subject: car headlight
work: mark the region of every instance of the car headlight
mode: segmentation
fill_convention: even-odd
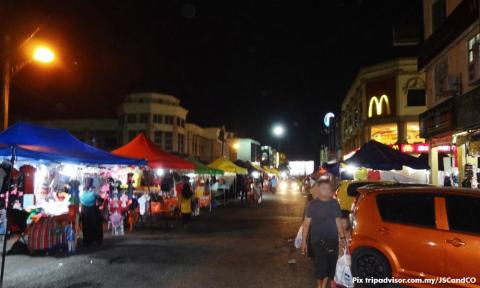
[[[282,181],[279,186],[281,190],[287,190],[288,188],[288,183],[284,181]]]
[[[293,190],[299,190],[299,186],[298,183],[294,182],[292,182],[291,187]]]

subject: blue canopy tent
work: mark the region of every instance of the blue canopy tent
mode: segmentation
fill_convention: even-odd
[[[373,140],[371,140],[365,144],[351,157],[345,161],[347,164],[351,164],[360,167],[364,167],[377,170],[402,170],[403,166],[406,166],[415,169],[429,169],[428,162],[421,158],[417,158],[393,149],[386,145]]]
[[[91,164],[116,165],[147,165],[145,160],[129,158],[118,156],[91,146],[82,142],[63,129],[47,128],[28,123],[17,123],[0,133],[0,156],[11,156],[13,152],[16,157],[50,161],[55,162],[61,162]]]

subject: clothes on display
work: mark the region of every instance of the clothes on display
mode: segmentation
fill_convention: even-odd
[[[148,202],[150,201],[150,196],[146,193],[145,193],[138,199],[139,207],[139,212],[142,216],[146,214]]]

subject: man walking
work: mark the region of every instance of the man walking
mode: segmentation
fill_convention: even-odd
[[[310,229],[310,243],[312,247],[317,280],[317,288],[322,288],[329,287],[330,281],[334,278],[337,259],[338,259],[339,238],[342,245],[346,245],[345,232],[341,223],[341,210],[337,201],[332,198],[333,192],[330,180],[321,178],[311,188],[311,192],[314,196],[314,200],[310,201],[307,208],[303,225],[303,235],[302,252],[305,256],[307,252],[307,234]]]

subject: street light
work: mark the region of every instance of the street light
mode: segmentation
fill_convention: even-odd
[[[275,125],[272,130],[273,134],[276,138],[280,138],[284,135],[285,131],[284,127],[281,125]]]
[[[45,46],[39,46],[33,49],[32,55],[23,60],[18,63],[11,63],[12,59],[18,58],[15,52],[19,52],[32,39],[39,30],[38,27],[17,49],[13,50],[11,46],[10,39],[8,35],[4,37],[4,48],[2,76],[3,80],[2,94],[3,110],[3,128],[4,130],[8,128],[9,107],[10,89],[10,85],[11,79],[27,65],[35,61],[44,64],[48,64],[54,61],[55,55],[52,50]]]
[[[55,55],[52,50],[47,47],[43,46],[40,46],[35,48],[32,59],[35,61],[43,63],[50,63],[54,61],[55,57]]]

